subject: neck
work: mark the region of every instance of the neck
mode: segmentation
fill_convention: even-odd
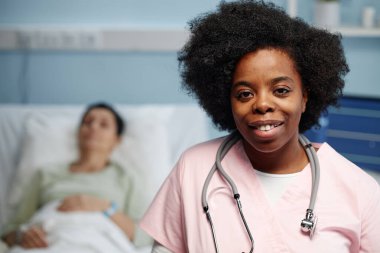
[[[73,163],[71,169],[74,171],[79,171],[90,172],[103,170],[107,165],[109,160],[109,154],[106,154],[98,152],[94,152],[88,151],[90,152],[81,152],[80,155],[79,159],[75,162]]]
[[[243,141],[244,148],[251,163],[253,167],[257,170],[273,174],[289,174],[298,172],[303,170],[303,168],[309,163],[308,158],[304,149],[300,143],[299,143],[298,138],[285,145],[280,149],[273,152],[261,152],[253,148],[250,144],[245,141]]]

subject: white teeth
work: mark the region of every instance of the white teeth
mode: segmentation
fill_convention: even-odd
[[[258,126],[258,129],[262,131],[268,131],[274,128],[276,126],[274,125],[260,125],[262,126]]]

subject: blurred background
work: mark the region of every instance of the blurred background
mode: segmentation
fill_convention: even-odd
[[[219,1],[215,0],[74,0],[35,0],[31,1],[11,0],[0,0],[0,104],[84,104],[101,100],[117,104],[193,104],[197,102],[181,90],[177,59],[177,52],[187,39],[187,22],[199,14],[215,9]],[[311,24],[323,27],[342,34],[345,52],[351,70],[346,79],[346,86],[340,109],[331,109],[327,115],[321,119],[321,129],[313,129],[307,133],[312,140],[321,142],[326,141],[347,157],[365,169],[380,170],[380,82],[378,77],[380,68],[380,0],[342,0],[338,1],[306,0],[278,0],[272,2],[288,11],[290,15],[299,17]],[[223,134],[214,129],[210,123],[210,138]]]

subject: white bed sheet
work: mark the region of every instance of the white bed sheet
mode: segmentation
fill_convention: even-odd
[[[49,163],[69,161],[76,156],[75,132],[81,115],[86,105],[0,105],[0,229],[17,205],[23,187],[33,172],[39,167]],[[178,158],[181,152],[192,145],[208,139],[209,122],[204,112],[196,105],[189,105],[115,105],[117,110],[127,120],[127,129],[124,141],[112,157],[127,167],[135,169],[142,183],[147,185],[145,198],[148,204]]]

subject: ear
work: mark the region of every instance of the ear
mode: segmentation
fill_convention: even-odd
[[[302,107],[302,112],[304,113],[306,109],[306,105],[308,100],[308,94],[306,90],[303,91]]]

